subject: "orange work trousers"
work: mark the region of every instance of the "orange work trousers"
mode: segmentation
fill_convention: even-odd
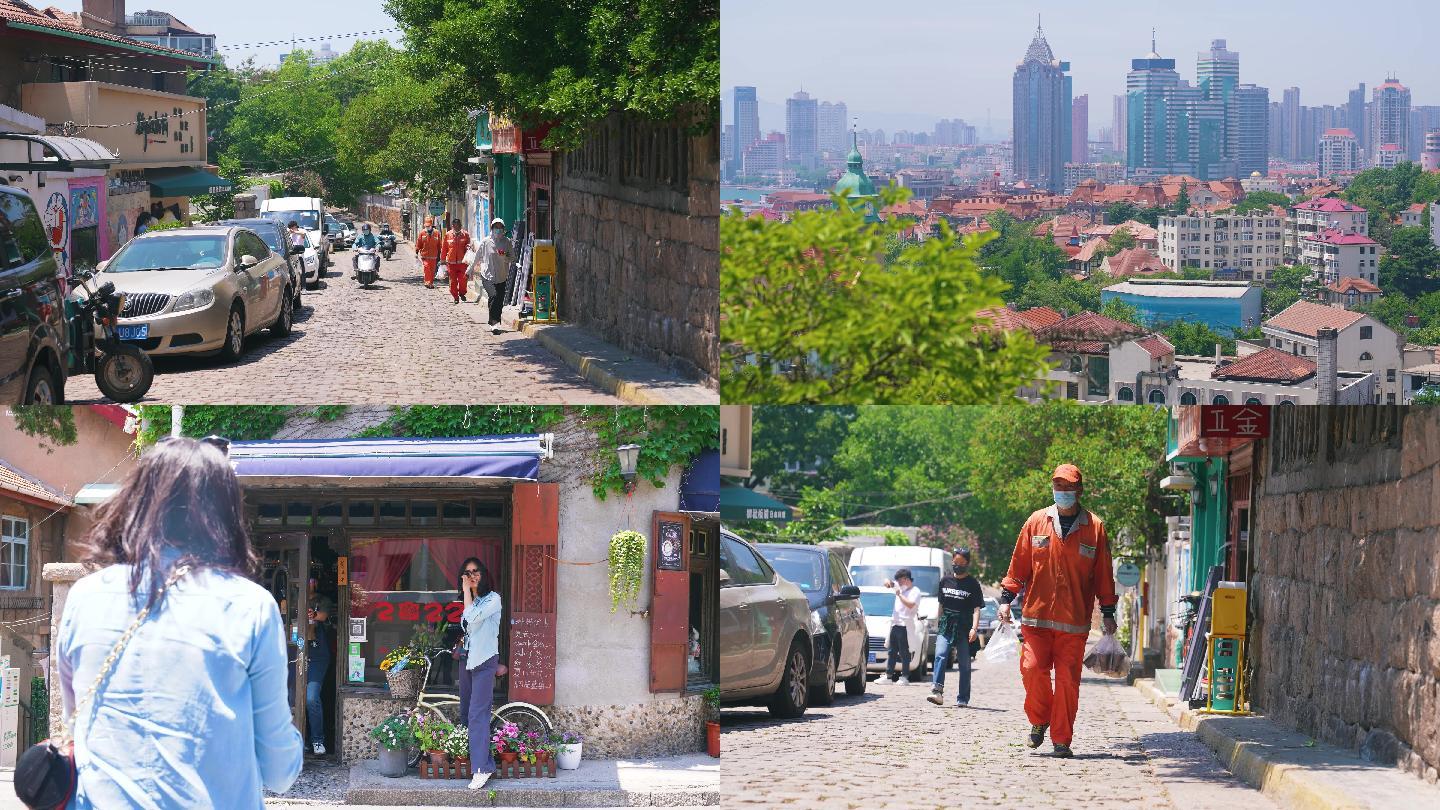
[[[438,259],[427,258],[422,260],[424,283],[428,286],[433,284],[437,273]]]
[[[1026,695],[1024,707],[1031,725],[1048,725],[1052,743],[1069,745],[1072,740],[1074,721],[1078,706],[1078,695],[1086,635],[1029,626],[1024,626],[1020,668]],[[1054,684],[1052,690],[1051,673],[1053,668]]]
[[[463,263],[447,263],[447,274],[452,298],[458,299],[466,296],[468,280],[467,276],[468,266]]]

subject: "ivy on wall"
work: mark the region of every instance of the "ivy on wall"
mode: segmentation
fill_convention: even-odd
[[[640,444],[636,475],[659,489],[673,466],[686,464],[701,452],[719,446],[719,406],[663,406],[641,407],[582,406],[450,406],[418,405],[395,407],[387,420],[358,432],[357,437],[370,438],[391,436],[433,438],[544,433],[572,415],[598,436],[592,485],[595,496],[603,500],[612,492],[624,492],[616,449],[624,443]],[[241,441],[271,439],[291,416],[304,413],[329,422],[342,417],[347,406],[323,406],[308,409],[300,406],[191,406],[186,406],[181,434],[196,437],[214,434]],[[139,440],[142,446],[170,433],[171,409],[167,406],[141,406],[146,425]]]
[[[15,405],[11,409],[17,429],[26,434],[40,439],[43,447],[53,453],[53,449],[43,443],[47,440],[57,445],[71,445],[77,441],[77,432],[72,407],[60,405]]]

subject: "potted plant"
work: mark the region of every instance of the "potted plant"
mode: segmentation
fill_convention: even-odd
[[[613,535],[610,542],[608,559],[612,613],[623,606],[630,610],[634,610],[645,571],[646,537],[642,534],[632,530],[624,530]]]
[[[718,718],[720,703],[720,691],[718,686],[711,686],[702,693],[706,708],[707,718],[705,724],[707,747],[708,754],[713,757],[720,758],[720,726]]]
[[[403,777],[407,770],[408,749],[415,744],[414,730],[407,715],[403,713],[391,716],[371,730],[369,736],[377,741],[379,748],[379,769],[382,776],[391,777]]]
[[[566,731],[555,734],[554,741],[557,749],[558,767],[564,770],[577,770],[582,758],[582,737],[578,732]]]
[[[444,751],[463,776],[471,770],[468,728],[464,726],[457,726],[452,728],[444,743]]]
[[[389,690],[392,697],[407,700],[416,698],[419,692],[423,675],[421,668],[421,656],[419,650],[410,645],[401,645],[392,649],[380,663],[380,668],[385,673]]]
[[[522,743],[520,730],[516,724],[506,722],[492,736],[491,744],[495,759],[503,765],[512,765],[517,761]]]
[[[429,718],[416,728],[416,737],[421,750],[427,754],[430,762],[437,766],[445,765],[449,760],[447,749],[447,743],[454,729],[453,725],[437,718]]]

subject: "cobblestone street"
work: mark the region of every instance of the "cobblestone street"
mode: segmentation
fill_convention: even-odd
[[[453,304],[445,284],[426,290],[410,244],[402,243],[392,261],[382,263],[382,281],[366,290],[350,277],[352,250],[338,252],[319,290],[304,290],[302,311],[296,316],[294,332],[283,340],[262,332],[248,338],[242,359],[229,365],[214,357],[155,357],[156,377],[146,402],[211,404],[242,403],[306,404],[353,403],[621,404],[621,400],[594,386],[535,341],[515,331],[494,335],[456,309],[477,306],[474,286],[468,303]],[[91,376],[76,376],[67,381],[66,400],[82,404],[103,399]]]
[[[864,697],[846,697],[841,689],[832,707],[812,707],[799,721],[775,722],[763,709],[737,708],[722,711],[722,762],[726,806],[815,808],[948,808],[981,803],[996,807],[1050,808],[1113,807],[1179,808],[1224,807],[1270,808],[1276,805],[1229,774],[1200,740],[1178,728],[1135,689],[1118,680],[1084,674],[1071,760],[1053,759],[1049,740],[1033,752],[1022,743],[1028,729],[1017,662],[996,665],[977,661],[969,709],[955,708],[955,671],[947,673],[946,705],[942,708],[926,702],[930,685],[872,681]]]

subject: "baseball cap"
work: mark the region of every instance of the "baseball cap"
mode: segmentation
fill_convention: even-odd
[[[1052,480],[1057,479],[1063,480],[1078,484],[1082,482],[1082,478],[1080,470],[1073,464],[1059,464],[1055,469],[1052,475]]]

